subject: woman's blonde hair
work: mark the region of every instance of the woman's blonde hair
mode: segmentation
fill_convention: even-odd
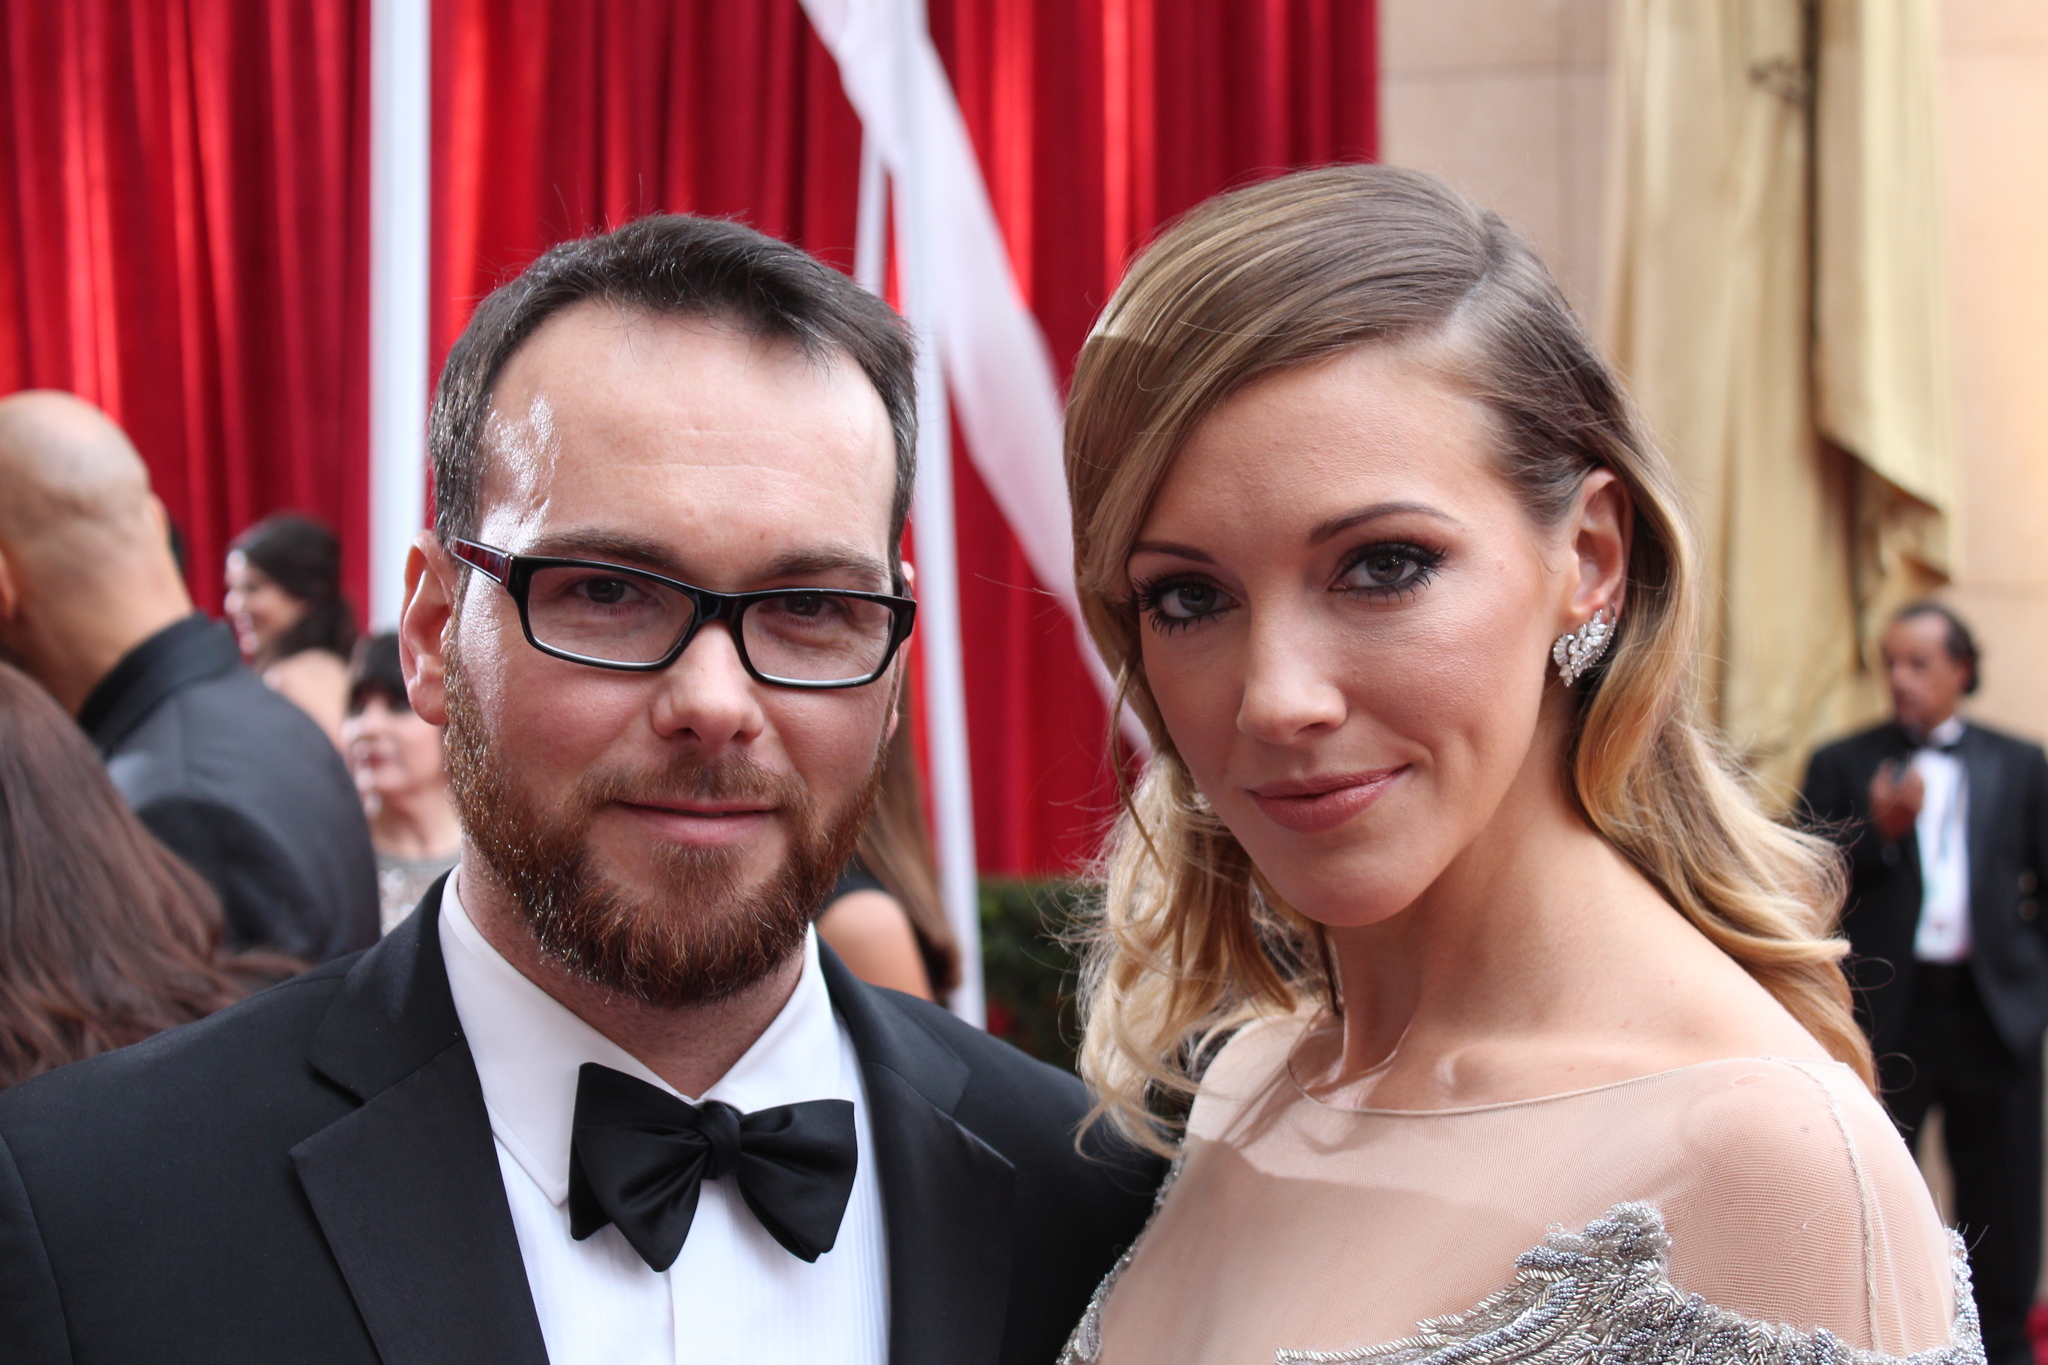
[[[1871,1080],[1870,1051],[1853,1017],[1834,924],[1843,894],[1839,860],[1829,844],[1773,823],[1725,766],[1700,715],[1695,671],[1701,573],[1674,474],[1532,248],[1499,220],[1423,174],[1369,165],[1309,170],[1211,199],[1172,227],[1133,264],[1080,356],[1068,405],[1066,455],[1080,596],[1090,633],[1151,739],[1154,755],[1124,801],[1105,854],[1104,897],[1084,978],[1082,1067],[1109,1118],[1134,1138],[1165,1151],[1174,1133],[1154,1102],[1183,1100],[1196,1089],[1190,1067],[1215,1032],[1256,1014],[1338,1003],[1323,932],[1266,891],[1246,852],[1203,799],[1163,725],[1145,679],[1125,561],[1177,453],[1204,418],[1254,380],[1365,344],[1429,344],[1452,381],[1489,407],[1500,423],[1502,468],[1536,525],[1556,525],[1592,469],[1611,469],[1628,489],[1635,510],[1623,617],[1608,656],[1578,688],[1565,777],[1589,821],[1700,930],[1762,983],[1832,1054]]]

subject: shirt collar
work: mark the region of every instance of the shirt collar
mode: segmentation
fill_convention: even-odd
[[[439,926],[451,995],[475,1063],[494,1134],[553,1203],[561,1205],[567,1196],[571,1133],[579,1067],[587,1061],[605,1065],[674,1094],[680,1094],[639,1061],[530,981],[487,941],[466,913],[458,891],[460,869],[445,883]],[[814,932],[805,939],[803,971],[789,1001],[733,1067],[700,1098],[720,1100],[744,1112],[808,1100],[842,1098],[860,1104],[860,1095],[846,1083],[840,1064],[839,1032],[823,977]]]
[[[240,656],[229,629],[195,612],[170,624],[133,647],[88,694],[81,706],[77,721],[103,753],[108,753],[169,695],[192,683],[223,674],[240,665]]]
[[[1929,746],[1946,749],[1957,743],[1963,734],[1967,724],[1959,714],[1952,714],[1949,718],[1929,731],[1924,742]]]

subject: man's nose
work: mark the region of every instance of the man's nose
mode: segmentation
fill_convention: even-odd
[[[662,685],[654,701],[652,720],[657,732],[665,738],[689,738],[714,751],[757,738],[765,724],[757,683],[748,675],[728,626],[721,621],[704,624],[674,663],[660,675]]]

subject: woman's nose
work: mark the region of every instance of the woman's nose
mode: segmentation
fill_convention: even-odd
[[[1237,721],[1241,733],[1272,743],[1285,744],[1305,733],[1333,728],[1342,723],[1347,713],[1345,694],[1318,659],[1305,632],[1280,620],[1253,621],[1248,635],[1243,686]]]

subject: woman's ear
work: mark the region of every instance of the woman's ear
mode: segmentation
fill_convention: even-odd
[[[1571,597],[1572,628],[1590,619],[1598,610],[1605,609],[1610,620],[1617,620],[1623,607],[1634,509],[1627,487],[1613,471],[1602,467],[1588,475],[1580,488],[1572,528],[1572,549],[1579,579]]]

